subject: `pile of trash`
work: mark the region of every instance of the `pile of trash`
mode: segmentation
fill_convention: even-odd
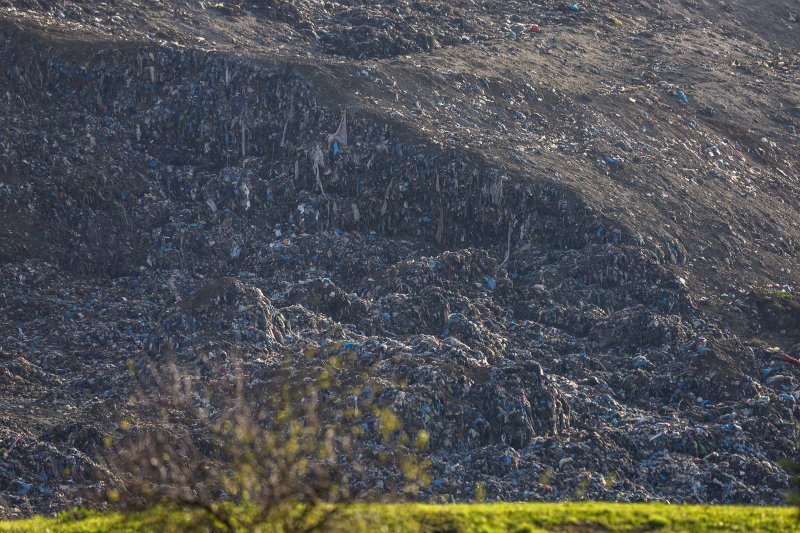
[[[603,175],[586,179],[586,187],[639,194],[633,162],[672,168],[674,152],[632,141],[630,130],[568,114],[577,107],[556,90],[441,71],[436,79],[456,87],[434,116],[474,120],[442,144],[426,127],[424,105],[383,112],[329,87],[343,85],[311,67],[154,39],[103,46],[30,46],[38,37],[14,21],[52,20],[107,30],[134,16],[127,3],[43,2],[15,2],[0,24],[0,204],[0,403],[0,517],[14,517],[95,503],[115,474],[102,461],[126,432],[154,428],[170,435],[193,425],[172,415],[170,399],[139,395],[165,367],[186,378],[198,407],[213,411],[211,385],[240,375],[253,396],[275,394],[304,369],[332,369],[353,393],[335,400],[357,413],[364,456],[385,454],[380,421],[364,404],[392,411],[410,437],[425,433],[432,483],[415,495],[422,500],[547,500],[582,499],[760,504],[781,502],[790,479],[779,463],[797,455],[800,378],[800,346],[784,326],[794,324],[795,292],[789,288],[725,295],[738,322],[724,322],[684,277],[684,270],[698,276],[700,258],[667,228],[658,236],[630,223],[654,201],[649,197],[613,219],[550,167],[547,153],[590,158]],[[279,20],[317,44],[325,57],[381,58],[500,38],[517,42],[561,23],[613,25],[599,7],[560,1],[492,3],[501,13],[518,11],[493,27],[467,2],[162,2],[148,4],[217,13],[226,20]],[[389,473],[375,461],[352,476],[357,487],[388,490]],[[516,114],[495,107],[526,98],[535,103]],[[514,137],[514,167],[494,142]],[[380,69],[358,64],[356,77],[380,76]],[[760,158],[782,157],[776,147],[764,142]],[[743,158],[701,167],[745,168]],[[468,110],[454,104],[462,95],[482,103]],[[792,242],[788,234],[778,249],[791,262]],[[727,225],[726,237],[744,247],[746,240]],[[726,146],[704,146],[719,163]],[[624,139],[606,146],[597,139],[604,135]],[[722,271],[703,278],[723,284]]]
[[[393,57],[431,51],[451,46],[487,43],[501,39],[515,40],[533,37],[542,32],[539,26],[579,25],[591,20],[603,19],[605,6],[565,3],[561,0],[490,2],[450,1],[395,1],[378,4],[362,0],[345,0],[338,2],[267,0],[254,2],[242,0],[192,2],[187,0],[169,0],[169,9],[183,19],[174,27],[152,27],[153,22],[136,2],[128,1],[111,4],[92,4],[71,0],[57,0],[48,2],[29,1],[13,2],[11,6],[0,5],[46,26],[66,26],[72,31],[80,30],[130,38],[151,36],[172,37],[171,33],[181,31],[188,20],[219,16],[229,19],[253,17],[265,24],[282,24],[283,40],[296,38],[324,54],[356,59]],[[166,2],[151,2],[151,9],[164,10]],[[205,38],[193,35],[194,39],[205,43]]]

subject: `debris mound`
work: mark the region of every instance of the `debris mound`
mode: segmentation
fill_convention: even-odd
[[[410,440],[426,434],[427,447],[420,452],[433,481],[415,496],[430,501],[595,499],[621,501],[775,504],[790,483],[781,461],[797,457],[800,375],[797,198],[799,104],[792,89],[799,77],[794,15],[767,1],[756,19],[745,2],[712,3],[427,1],[341,2],[130,0],[103,2],[0,2],[0,303],[0,517],[19,517],[93,503],[113,478],[101,459],[119,442],[148,430],[192,435],[217,462],[212,440],[181,416],[154,385],[165,369],[183,378],[189,400],[213,415],[212,385],[243,378],[242,389],[263,403],[312,371],[325,369],[352,391],[333,402],[357,417],[359,453],[376,458],[387,452],[377,408],[391,411]],[[352,475],[356,485],[380,492],[391,473],[375,461]]]

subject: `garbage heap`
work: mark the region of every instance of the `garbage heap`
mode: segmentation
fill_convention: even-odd
[[[275,0],[211,2],[187,0],[154,0],[144,6],[131,0],[124,0],[113,4],[89,3],[73,0],[51,0],[47,2],[36,0],[2,0],[0,6],[43,26],[62,25],[73,31],[102,34],[111,37],[123,36],[130,40],[139,40],[153,34],[162,39],[180,33],[181,23],[173,27],[147,14],[161,12],[167,19],[176,14],[183,16],[183,22],[203,19],[226,18],[230,21],[249,18],[258,20],[262,27],[254,44],[268,45],[263,25],[281,26],[282,42],[296,40],[326,55],[356,59],[373,58],[388,58],[440,49],[444,47],[485,43],[498,36],[516,39],[533,31],[530,22],[558,26],[608,18],[601,14],[610,7],[610,1],[596,2],[591,10],[576,8],[560,0],[487,2],[476,3],[469,0],[433,1],[398,1],[379,4],[363,0],[349,0],[330,2]],[[205,42],[207,38],[194,36],[196,41]]]
[[[498,501],[582,498],[634,501],[778,503],[789,480],[778,462],[797,453],[798,370],[788,361],[745,343],[698,310],[683,282],[664,266],[664,258],[555,184],[505,175],[468,149],[447,149],[413,136],[392,119],[331,103],[290,64],[274,64],[166,45],[99,50],[29,49],[6,32],[1,50],[0,201],[0,369],[5,385],[0,392],[0,516],[50,512],[94,501],[113,475],[100,460],[129,427],[155,427],[167,433],[190,422],[155,415],[171,405],[144,406],[132,400],[153,371],[168,363],[195,380],[198,403],[205,402],[203,387],[243,366],[249,386],[280,390],[287,360],[298,368],[324,367],[336,356],[338,377],[360,391],[340,400],[357,406],[364,401],[393,411],[411,436],[427,431],[431,482],[417,496],[424,500],[470,500],[480,492]],[[365,450],[381,450],[380,420],[365,408],[360,422]],[[382,488],[388,473],[376,462],[353,477],[361,487]]]

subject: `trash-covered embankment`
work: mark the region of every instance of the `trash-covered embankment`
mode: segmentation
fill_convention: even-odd
[[[352,396],[338,400],[358,412],[364,450],[383,451],[381,420],[367,405],[391,408],[411,435],[427,432],[432,481],[419,498],[474,499],[479,482],[493,499],[596,499],[776,503],[789,480],[777,462],[796,452],[797,370],[788,359],[753,348],[697,310],[684,283],[662,265],[657,253],[637,245],[623,229],[594,215],[572,192],[522,176],[503,176],[470,149],[444,150],[401,123],[353,100],[342,106],[322,92],[331,81],[312,80],[288,64],[266,64],[221,53],[153,46],[95,50],[21,47],[18,34],[3,36],[0,108],[7,121],[0,129],[0,294],[0,370],[14,386],[0,392],[0,511],[10,517],[73,506],[103,491],[113,474],[95,461],[129,428],[153,427],[178,432],[191,422],[155,417],[159,411],[130,399],[160,366],[172,362],[195,383],[193,400],[207,410],[212,384],[232,377],[234,363],[244,365],[250,390],[265,394],[283,385],[286,359],[300,372],[337,362],[341,380],[355,385]],[[380,491],[392,474],[375,462],[352,476],[356,487]],[[169,403],[161,398],[158,408],[169,414]]]

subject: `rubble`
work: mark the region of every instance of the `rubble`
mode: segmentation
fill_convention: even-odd
[[[798,160],[789,153],[793,136],[763,137],[737,129],[728,136],[700,86],[660,82],[644,72],[635,89],[617,84],[598,94],[567,94],[567,88],[518,74],[467,74],[449,54],[532,54],[536,61],[565,68],[564,53],[602,67],[577,40],[583,31],[609,39],[626,30],[632,43],[645,33],[696,30],[670,9],[643,6],[630,17],[631,3],[468,2],[145,2],[155,15],[185,20],[154,29],[127,3],[59,2],[0,2],[0,208],[0,511],[2,517],[48,513],[87,502],[114,476],[100,460],[123,426],[139,428],[162,424],[168,400],[142,406],[131,398],[158,368],[172,363],[196,385],[196,403],[212,410],[203,387],[233,376],[239,361],[253,396],[272,393],[302,370],[334,366],[338,378],[359,392],[338,401],[357,410],[365,399],[396,414],[409,435],[426,431],[432,483],[417,496],[425,500],[470,500],[482,485],[488,498],[500,500],[579,499],[778,504],[789,480],[779,461],[796,455],[800,383],[794,289],[767,287],[757,275],[793,280],[797,233],[781,214],[790,213]],[[268,58],[234,52],[237,41],[212,47],[194,33],[205,19],[216,29],[237,22],[254,51],[275,46]],[[759,67],[779,86],[797,81],[797,60],[774,59]],[[364,452],[380,450],[383,443],[374,412],[362,410]],[[387,474],[376,462],[353,481],[361,487],[381,487]],[[730,198],[754,198],[770,190],[788,192],[783,203],[735,205]],[[80,29],[97,42],[31,47]],[[430,84],[424,91],[407,72],[409,54]],[[249,33],[253,19],[267,25],[259,37]]]

